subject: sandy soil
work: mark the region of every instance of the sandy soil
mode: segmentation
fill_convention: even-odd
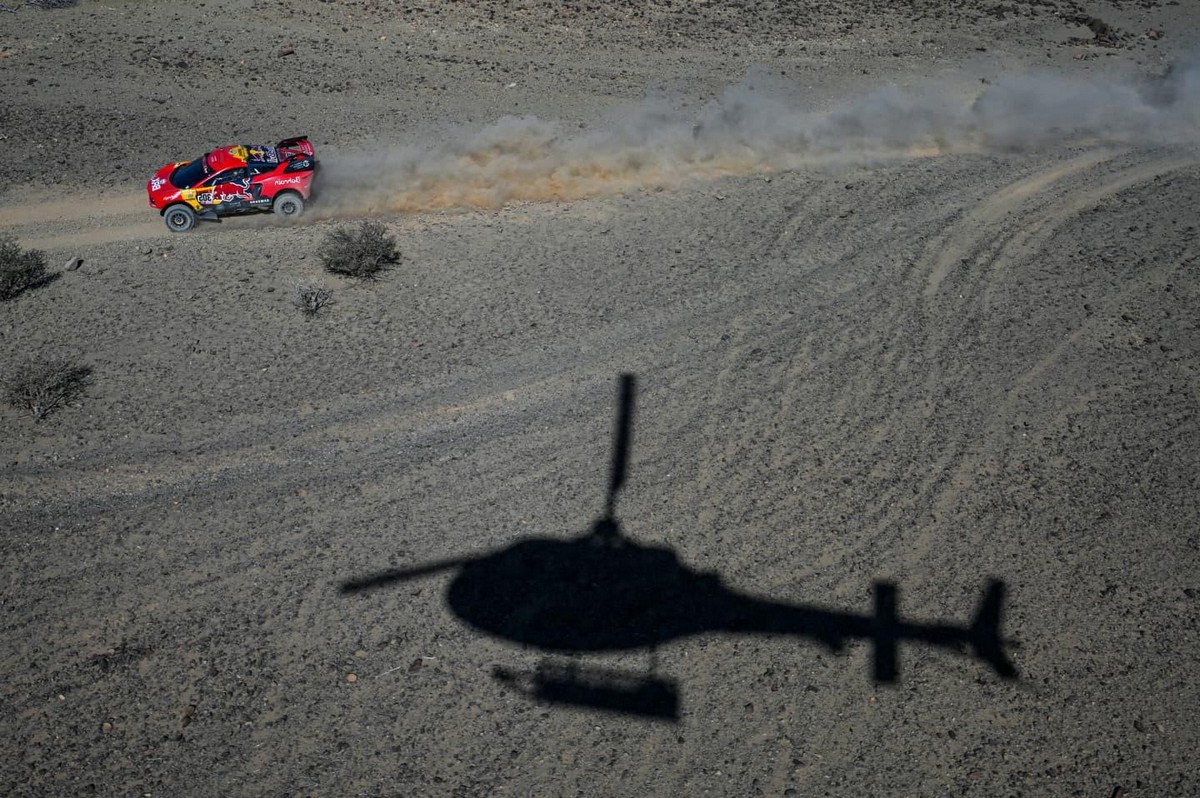
[[[1193,47],[1200,16],[1189,3],[708,2],[84,2],[72,8],[0,10],[0,231],[79,268],[0,306],[0,365],[6,373],[26,355],[66,355],[93,368],[93,382],[73,404],[37,423],[15,407],[0,408],[0,537],[4,574],[0,706],[6,730],[0,789],[5,795],[668,796],[1182,796],[1199,794],[1200,591],[1200,163],[1195,108],[1175,100],[1200,84],[1163,77]],[[160,164],[230,142],[274,140],[300,132],[314,137],[328,184],[301,225],[243,218],[171,236],[144,203],[144,180]],[[328,232],[368,215],[383,219],[404,257],[382,282],[359,284],[322,274],[317,249]],[[1005,586],[1000,634],[1018,678],[1004,679],[978,649],[941,646],[968,625],[990,580]],[[619,538],[584,537],[606,510],[620,374],[637,375],[625,482],[614,498]],[[872,597],[878,583],[895,585],[900,619],[896,681],[872,678],[886,632]],[[297,280],[324,278],[337,302],[311,320],[291,305]],[[769,74],[773,101],[708,103]],[[444,560],[458,565],[406,579],[399,572]],[[668,123],[646,113],[648,95],[676,114]],[[536,118],[501,130],[490,126],[507,114]],[[970,116],[944,116],[931,94]],[[1089,15],[1114,26],[1100,42]],[[870,94],[890,84],[917,94]]]

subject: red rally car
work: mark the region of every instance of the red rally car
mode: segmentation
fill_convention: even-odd
[[[147,184],[150,207],[160,211],[168,229],[174,232],[185,232],[193,227],[197,218],[218,221],[221,216],[259,211],[271,211],[283,218],[295,218],[300,216],[311,193],[312,182],[317,163],[313,147],[305,135],[280,141],[276,146],[256,145],[237,145],[214,150],[192,161],[168,164],[157,171]]]

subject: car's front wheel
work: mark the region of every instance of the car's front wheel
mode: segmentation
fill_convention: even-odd
[[[186,232],[192,229],[195,225],[196,217],[194,212],[191,207],[181,204],[177,204],[169,207],[163,214],[164,221],[168,229],[172,232]]]
[[[272,207],[273,212],[278,216],[285,219],[294,219],[300,216],[304,210],[304,200],[299,194],[289,191],[280,194],[276,196],[273,202]]]

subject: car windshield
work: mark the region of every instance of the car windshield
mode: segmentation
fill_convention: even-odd
[[[206,175],[205,156],[201,156],[193,161],[174,170],[170,177],[170,182],[177,188],[189,188],[200,182]]]

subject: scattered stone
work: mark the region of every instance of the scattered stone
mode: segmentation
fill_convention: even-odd
[[[1146,31],[1146,38],[1153,40],[1158,40],[1162,38],[1164,34],[1162,30],[1152,28]]]
[[[82,264],[83,259],[79,257],[73,257],[67,261],[63,268],[67,271],[75,271],[79,269]]]
[[[101,730],[106,733],[111,732],[114,727],[112,723],[106,721],[101,724]]]
[[[287,45],[281,48],[278,54],[279,57],[283,57],[294,54],[295,51],[293,46]]]
[[[148,246],[144,246],[139,249],[140,254],[147,256],[152,255],[153,251],[152,247]]]
[[[408,673],[414,673],[425,667],[432,666],[436,661],[436,657],[426,656],[420,656],[413,661],[408,668]]]
[[[358,681],[358,677],[355,673],[351,673],[346,676],[346,681],[352,684]]]
[[[1076,17],[1074,21],[1087,27],[1094,36],[1091,41],[1073,39],[1068,43],[1088,43],[1104,47],[1120,47],[1121,33],[1115,28],[1097,17],[1081,16]]]

